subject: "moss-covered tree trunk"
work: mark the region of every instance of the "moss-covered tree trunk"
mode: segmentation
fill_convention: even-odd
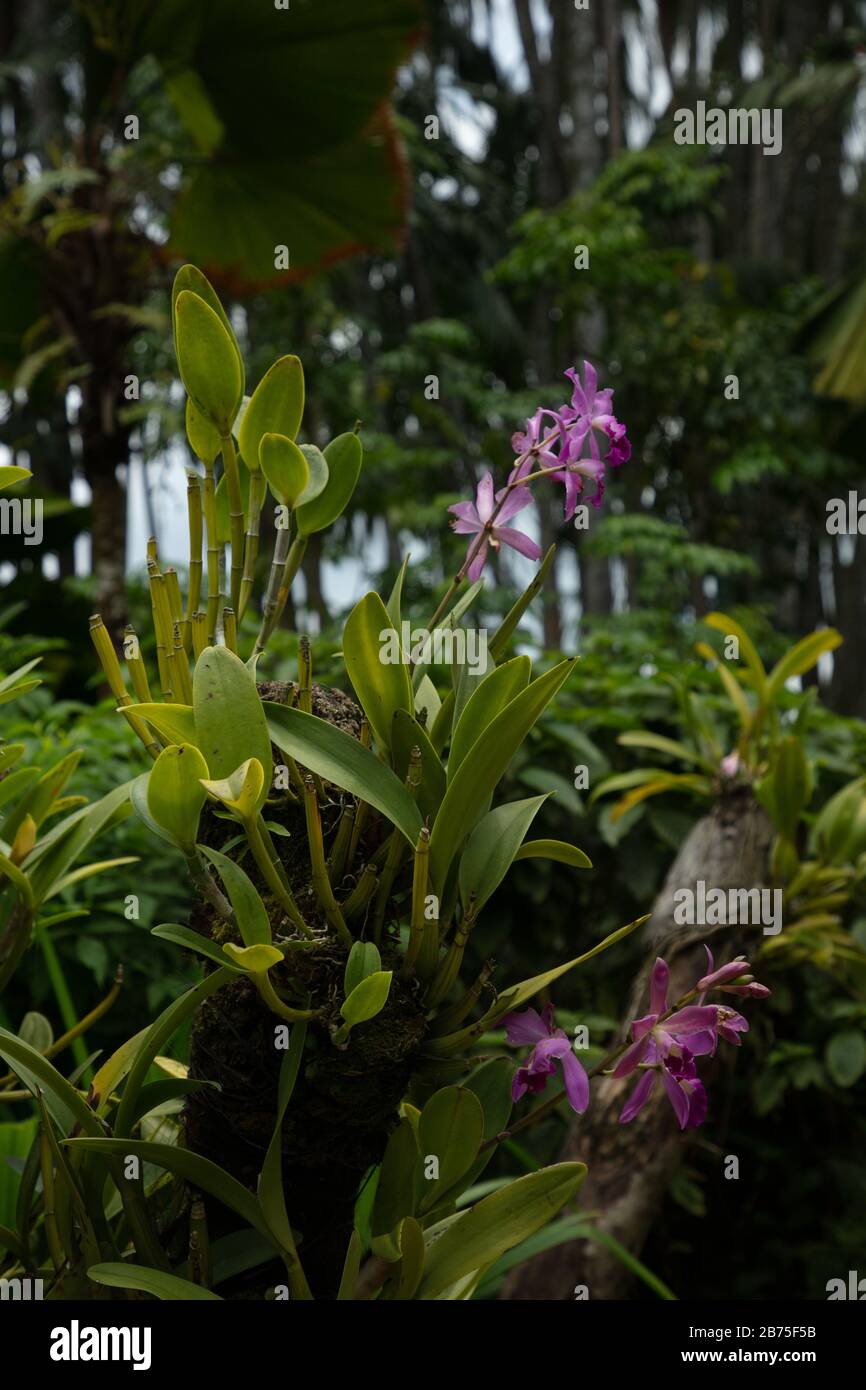
[[[425,1011],[416,998],[414,985],[404,985],[395,973],[388,1001],[373,1027],[356,1029],[345,1046],[334,1045],[332,1031],[340,1021],[346,951],[331,934],[291,954],[292,963],[274,972],[275,981],[305,992],[322,1014],[309,1024],[303,1062],[282,1129],[283,1180],[290,1220],[302,1238],[300,1252],[307,1278],[316,1297],[334,1297],[352,1228],[355,1198],[367,1172],[380,1161],[410,1080],[415,1054],[426,1028]],[[221,1166],[253,1191],[274,1129],[285,1023],[264,1004],[248,978],[239,978],[206,1000],[195,1017],[190,1046],[190,1077],[218,1083],[219,1090],[208,1088],[189,1095],[185,1111],[186,1142],[191,1149]],[[279,819],[290,834],[275,839],[298,905],[309,923],[317,920],[303,812],[297,807],[269,808],[268,820]],[[313,686],[313,713],[357,737],[362,714],[350,698],[340,692]],[[292,927],[247,859],[243,863],[271,913],[275,938],[291,939]],[[190,925],[219,941],[226,939],[227,926],[206,903],[198,903]],[[203,839],[219,846],[234,830],[214,817],[203,829]],[[343,887],[348,889],[382,829],[370,816],[367,845]],[[237,1224],[212,1202],[207,1204],[215,1235]],[[293,687],[275,682],[259,688],[263,699],[285,702]],[[384,969],[397,968],[397,955],[387,942],[387,930],[381,947]],[[326,848],[336,818],[337,804],[323,814]],[[335,804],[340,793],[330,788]],[[275,764],[283,757],[275,748]]]

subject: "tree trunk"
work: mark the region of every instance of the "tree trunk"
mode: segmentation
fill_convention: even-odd
[[[717,965],[753,945],[754,927],[680,927],[673,922],[674,892],[703,880],[709,888],[748,888],[766,884],[768,853],[774,832],[764,812],[744,789],[725,794],[710,813],[693,827],[671,869],[655,905],[649,928],[649,959],[636,982],[623,1025],[622,1039],[630,1019],[647,1013],[648,976],[655,956],[662,955],[671,966],[670,1000],[687,993],[706,970],[703,942],[722,932],[725,938],[712,943]],[[621,1127],[617,1119],[630,1088],[606,1075],[594,1086],[591,1108],[585,1117],[574,1120],[560,1158],[587,1162],[589,1173],[579,1195],[582,1210],[600,1212],[594,1223],[636,1256],[640,1253],[672,1177],[686,1150],[687,1137],[680,1133],[661,1087],[632,1123]],[[627,1298],[632,1276],[615,1256],[595,1242],[585,1241],[560,1245],[519,1266],[507,1279],[502,1295],[503,1299],[572,1300],[576,1285],[586,1285],[591,1299]],[[711,1082],[720,1065],[716,1059],[704,1059],[701,1078]]]

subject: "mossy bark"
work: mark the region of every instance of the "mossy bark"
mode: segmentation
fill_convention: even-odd
[[[426,1029],[425,1013],[412,987],[399,982],[395,949],[383,944],[383,968],[396,968],[387,1007],[373,1021],[356,1026],[345,1046],[336,1047],[331,1036],[340,1021],[346,951],[325,929],[315,943],[300,946],[272,976],[275,986],[322,1011],[310,1024],[302,1066],[282,1129],[283,1177],[290,1220],[302,1238],[300,1253],[314,1295],[334,1297],[352,1227],[355,1198],[366,1174],[380,1159],[407,1088],[418,1048]],[[189,1096],[185,1111],[186,1141],[190,1148],[220,1165],[254,1191],[275,1123],[277,1083],[283,1053],[276,1044],[282,1021],[266,1007],[249,979],[239,978],[204,1002],[194,1021],[190,1050],[190,1076],[220,1084]],[[318,926],[302,810],[289,805],[276,815],[291,834],[274,839],[305,919]],[[361,712],[342,692],[313,687],[313,712],[358,737]],[[226,929],[207,904],[198,903],[190,924],[215,939],[225,939]],[[277,904],[263,892],[277,938],[294,939],[290,924]],[[204,839],[216,845],[230,837],[225,823],[213,817],[203,829]],[[259,688],[263,698],[285,702],[292,687],[274,683]],[[216,1232],[222,1228],[226,1213],[213,1211]],[[325,834],[333,833],[335,817],[325,816]],[[256,878],[247,859],[243,866]]]

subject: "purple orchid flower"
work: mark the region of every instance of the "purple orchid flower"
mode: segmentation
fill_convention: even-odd
[[[542,407],[526,423],[526,429],[514,435],[511,442],[519,458],[509,478],[510,483],[520,481],[541,468],[550,470],[550,476],[565,487],[565,520],[573,518],[586,481],[595,483],[595,492],[591,499],[593,506],[600,507],[604,494],[606,465],[617,466],[629,460],[631,449],[625,426],[612,415],[612,388],[598,390],[596,370],[592,364],[584,361],[584,385],[576,370],[571,367],[565,374],[573,384],[572,403],[557,410]],[[596,433],[605,434],[608,444],[607,455],[602,460]]]
[[[509,1014],[503,1020],[508,1042],[516,1046],[532,1045],[532,1050],[525,1064],[518,1068],[512,1081],[512,1097],[515,1102],[528,1092],[539,1093],[545,1089],[548,1077],[555,1072],[555,1061],[561,1064],[566,1094],[572,1109],[579,1114],[584,1113],[589,1103],[590,1094],[588,1074],[574,1052],[571,1041],[563,1030],[555,1026],[553,1004],[547,1004],[540,1016],[532,1007],[520,1013]]]
[[[650,1098],[660,1075],[667,1096],[673,1108],[681,1130],[698,1127],[705,1121],[708,1111],[708,1100],[705,1088],[698,1077],[695,1064],[686,1049],[680,1057],[669,1057],[660,1068],[645,1070],[620,1114],[620,1123],[625,1124],[633,1120]]]
[[[456,519],[451,523],[454,533],[482,537],[480,544],[475,540],[470,542],[469,555],[472,557],[466,574],[472,583],[480,577],[487,559],[489,546],[497,549],[503,544],[534,560],[541,559],[541,550],[533,540],[517,530],[499,524],[512,518],[530,504],[532,497],[529,487],[515,487],[510,492],[506,489],[495,495],[492,475],[488,471],[478,484],[475,502],[463,502],[452,505],[448,509]],[[501,501],[494,525],[491,520]]]
[[[615,467],[627,462],[631,455],[631,445],[628,439],[625,425],[618,421],[612,412],[613,389],[609,388],[599,391],[597,385],[597,373],[593,365],[585,360],[583,385],[576,369],[570,367],[565,374],[573,383],[572,405],[563,409],[561,417],[571,430],[582,429],[581,445],[587,438],[592,458],[597,459],[599,455],[596,433],[603,433],[609,441],[609,449],[605,461]]]
[[[632,1043],[623,1055],[612,1075],[617,1078],[630,1074],[643,1063],[654,1065],[663,1062],[671,1055],[680,1056],[685,1047],[691,1057],[712,1053],[715,1049],[719,1006],[690,1005],[662,1019],[669,1008],[667,996],[670,974],[668,963],[657,957],[651,976],[650,1001],[651,1013],[632,1022],[631,1029]]]
[[[660,1077],[681,1129],[696,1128],[704,1122],[708,1111],[707,1094],[697,1074],[695,1057],[715,1053],[719,1038],[736,1046],[741,1044],[740,1035],[750,1029],[747,1020],[733,1009],[719,1005],[704,1005],[703,1000],[710,989],[765,998],[770,991],[752,979],[749,962],[742,956],[716,970],[711,950],[705,946],[708,969],[694,987],[700,998],[696,1005],[687,1005],[665,1017],[668,1012],[669,967],[660,957],[655,961],[650,982],[650,1014],[633,1021],[631,1029],[632,1042],[611,1074],[621,1078],[641,1068],[642,1074],[621,1112],[620,1123],[630,1123],[649,1100]]]

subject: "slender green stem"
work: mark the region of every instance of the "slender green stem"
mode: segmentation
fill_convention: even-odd
[[[228,497],[231,546],[231,606],[237,613],[239,610],[241,584],[244,568],[244,515],[238,461],[233,439],[230,433],[221,438],[221,447]]]
[[[252,474],[250,483],[249,510],[245,540],[244,558],[237,617],[239,624],[242,620],[253,589],[260,539],[261,511],[267,492],[267,482],[263,475],[259,472]]]
[[[215,497],[215,482],[212,464],[205,466],[205,473],[203,501],[207,540],[207,572],[208,580],[207,603],[207,639],[210,646],[215,643],[221,599],[220,586],[220,562],[221,546],[218,540],[217,529]]]

